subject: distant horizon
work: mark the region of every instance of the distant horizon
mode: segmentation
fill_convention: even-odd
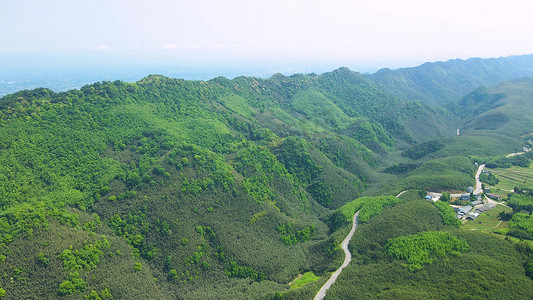
[[[341,0],[322,1],[316,0],[273,0],[269,1],[215,0],[186,1],[182,0],[122,0],[110,1],[104,0],[82,1],[54,0],[41,1],[29,0],[0,0],[0,67],[37,68],[92,66],[158,66],[168,64],[216,68],[249,69],[259,66],[275,67],[281,72],[322,72],[342,65],[362,73],[370,73],[386,67],[391,69],[456,58],[465,59],[472,57],[501,57],[524,53],[533,53],[533,40],[526,38],[533,35],[533,23],[529,21],[533,3],[522,0],[508,0],[504,6],[499,1],[463,0],[450,0],[442,3],[419,0],[394,1],[390,0],[361,1]],[[256,72],[278,71],[264,68]]]
[[[337,59],[328,61],[322,60],[301,60],[291,57],[269,58],[252,58],[236,60],[221,59],[217,60],[203,60],[199,59],[181,60],[177,57],[159,55],[157,52],[151,53],[113,50],[105,54],[89,51],[71,52],[67,53],[38,51],[30,51],[0,54],[0,67],[5,71],[6,67],[11,72],[25,68],[59,70],[71,70],[78,68],[95,69],[93,68],[116,69],[140,68],[153,69],[170,66],[181,66],[191,69],[183,71],[193,71],[199,68],[230,69],[254,69],[258,72],[265,72],[264,67],[268,67],[270,72],[275,69],[280,69],[272,73],[282,73],[292,69],[291,74],[297,74],[301,68],[302,72],[318,73],[327,72],[342,67],[346,67],[353,71],[361,73],[374,73],[382,69],[389,69],[394,70],[404,68],[416,67],[428,63],[446,62],[451,60],[488,59],[532,55],[533,51],[521,53],[514,53],[490,56],[477,55],[471,56],[455,56],[437,57],[428,60],[418,59],[403,60],[392,57],[368,61],[347,60]]]
[[[57,92],[80,88],[85,85],[97,82],[118,80],[126,82],[135,82],[152,74],[160,75],[171,78],[179,78],[187,80],[208,80],[218,77],[224,77],[230,79],[241,76],[256,77],[266,79],[277,73],[287,76],[298,74],[323,74],[344,67],[362,74],[373,74],[383,69],[393,70],[418,67],[427,63],[436,63],[457,60],[466,61],[470,59],[492,59],[506,57],[533,55],[533,54],[522,54],[494,57],[483,57],[451,58],[433,61],[425,61],[414,64],[398,63],[394,66],[382,64],[373,68],[360,69],[356,63],[350,63],[334,62],[318,64],[309,64],[298,62],[291,64],[285,61],[268,63],[251,62],[241,62],[232,64],[232,62],[190,62],[170,61],[166,63],[162,60],[135,61],[130,58],[121,57],[118,61],[111,63],[113,56],[101,57],[94,57],[95,61],[78,53],[68,54],[66,60],[64,54],[37,52],[32,52],[32,57],[25,59],[23,64],[17,64],[13,57],[25,57],[20,53],[0,56],[0,97],[18,91],[39,88],[47,88]],[[84,56],[85,62],[76,64],[72,61]],[[44,65],[39,65],[37,61],[42,61]],[[62,64],[56,60],[62,59]]]

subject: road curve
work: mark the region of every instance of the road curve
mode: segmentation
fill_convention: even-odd
[[[402,191],[398,194],[395,196],[398,198],[405,193],[409,191],[408,190],[404,190]]]
[[[331,276],[328,280],[321,288],[314,298],[314,300],[321,300],[325,298],[326,292],[335,281],[344,268],[350,263],[351,259],[351,253],[348,249],[348,245],[354,233],[358,223],[358,219],[359,211],[353,215],[352,227],[350,231],[341,244],[341,248],[342,248],[345,254],[345,258],[343,263]]]

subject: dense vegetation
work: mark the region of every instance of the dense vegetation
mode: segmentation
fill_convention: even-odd
[[[388,254],[393,257],[406,260],[408,268],[411,270],[419,270],[426,264],[430,264],[440,257],[444,257],[448,252],[456,255],[460,252],[466,252],[469,248],[467,243],[458,239],[453,235],[446,232],[428,231],[426,232],[421,232],[414,235],[403,236],[395,238],[389,240],[386,246]]]
[[[528,259],[511,243],[479,232],[454,229],[443,224],[436,207],[427,201],[415,199],[417,194],[412,194],[409,200],[387,209],[383,213],[372,218],[366,224],[361,224],[350,244],[355,260],[342,272],[337,281],[328,292],[327,296],[333,299],[347,299],[357,294],[358,299],[409,298],[434,298],[438,299],[461,298],[506,298],[510,295],[519,298],[527,298],[533,286],[533,281],[525,276],[524,262]],[[406,260],[395,258],[388,253],[391,247],[403,257],[408,257],[418,262],[431,260],[432,264],[418,265],[410,270],[405,265]],[[455,247],[461,255],[448,255],[440,259],[430,253],[443,253]],[[420,243],[429,244],[424,247],[409,247]],[[466,249],[466,243],[469,247],[468,252],[461,252]]]
[[[461,224],[460,220],[457,219],[455,215],[456,215],[455,212],[452,207],[445,202],[438,201],[434,203],[437,208],[438,209],[441,216],[445,225],[453,226],[458,228]],[[445,193],[443,193],[444,197]],[[449,198],[449,193],[448,196]]]
[[[432,203],[418,199],[423,190],[461,190],[474,183],[475,155],[496,166],[525,165],[532,161],[529,154],[507,158],[500,156],[522,144],[528,118],[506,121],[496,129],[482,122],[465,120],[465,133],[455,138],[454,109],[435,108],[423,102],[402,100],[367,77],[344,68],[320,75],[275,75],[268,79],[240,77],[234,79],[216,78],[209,81],[188,81],[151,75],[135,83],[101,82],[59,94],[46,89],[19,92],[0,99],[0,273],[0,295],[12,299],[30,298],[51,299],[211,299],[310,298],[343,259],[339,247],[354,213],[359,210],[360,226],[350,244],[354,260],[327,297],[342,298],[350,291],[366,297],[409,295],[419,297],[435,292],[437,286],[453,277],[416,282],[418,288],[410,291],[401,284],[447,272],[446,260],[462,265],[451,273],[466,281],[458,272],[473,271],[478,278],[451,296],[478,292],[474,285],[486,280],[495,285],[479,295],[506,295],[505,283],[516,282],[520,286],[514,293],[519,299],[532,284],[520,271],[529,254],[517,251],[507,242],[457,230],[458,222],[447,202]],[[513,91],[518,85],[527,93],[532,84],[526,79],[475,93],[455,105],[474,106],[489,100],[495,103],[483,112],[491,115],[502,101],[523,101],[525,96]],[[521,190],[508,201],[516,213],[509,217],[509,235],[526,239],[532,234],[530,218],[522,210],[532,211],[529,192]],[[387,292],[382,285],[394,275],[379,273],[387,269],[397,271],[396,286]],[[466,249],[460,240],[469,244],[469,252],[434,260],[442,254]],[[409,273],[402,266],[403,259],[420,271]],[[372,274],[373,278],[361,278],[359,272]],[[494,273],[496,267],[505,269],[501,276]],[[399,198],[390,195],[410,190]],[[305,274],[289,287],[298,274]],[[359,283],[370,288],[361,292]],[[436,297],[448,296],[437,290]],[[425,247],[429,252],[416,252]]]
[[[459,99],[480,86],[491,86],[505,80],[521,78],[527,76],[532,76],[532,71],[533,62],[530,55],[491,59],[472,58],[467,60],[454,59],[444,62],[426,63],[417,67],[394,70],[383,69],[369,76],[385,89],[405,99],[419,99],[429,103],[442,105]]]

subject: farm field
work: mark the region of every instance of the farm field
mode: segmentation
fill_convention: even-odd
[[[494,232],[495,230],[508,227],[508,222],[504,221],[500,222],[499,214],[503,211],[508,213],[512,212],[512,209],[501,205],[497,205],[497,206],[487,211],[474,220],[469,221],[463,225],[463,228],[467,230],[479,230],[487,232]]]
[[[513,167],[504,169],[497,168],[495,169],[491,169],[491,172],[501,181],[494,187],[503,190],[513,190],[515,186],[522,186],[528,188],[533,188],[533,167],[531,166],[527,168],[514,166]]]

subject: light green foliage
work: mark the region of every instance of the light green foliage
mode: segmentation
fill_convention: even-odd
[[[254,281],[261,281],[265,279],[265,276],[262,274],[247,266],[242,266],[233,261],[229,264],[229,267],[225,269],[225,272],[228,277],[245,278],[249,278],[253,280]]]
[[[313,233],[315,232],[315,225],[313,224],[304,228],[300,230],[295,230],[292,222],[287,224],[281,224],[277,226],[277,230],[281,235],[281,241],[286,245],[293,245],[297,243],[308,241]]]
[[[386,246],[388,254],[393,257],[406,260],[410,270],[417,270],[422,269],[423,265],[432,263],[437,259],[444,256],[448,253],[457,255],[458,253],[468,251],[469,247],[465,241],[460,240],[455,236],[447,232],[430,231],[426,232],[423,232],[413,235],[397,237],[390,240],[389,241]]]
[[[22,204],[15,207],[11,207],[1,212],[0,213],[0,234],[1,242],[8,244],[19,234],[25,234],[30,236],[33,234],[33,230],[42,226],[47,226],[46,215],[44,205],[41,201],[40,203],[30,204]]]
[[[36,260],[40,265],[45,266],[45,267],[49,265],[50,261],[44,254],[45,253],[39,253],[36,258]]]
[[[110,247],[110,243],[104,238],[101,239],[86,245],[83,248],[74,250],[67,249],[57,256],[63,261],[63,265],[66,270],[78,270],[83,268],[87,269],[91,269],[96,268],[100,261],[100,257],[104,254],[103,250],[108,250]]]
[[[90,300],[102,300],[102,299],[99,295],[97,291],[93,290],[92,290],[89,295],[87,295],[86,294],[85,299]]]
[[[512,207],[514,211],[518,211],[523,210],[533,211],[533,197],[532,195],[522,194],[512,194],[507,201],[507,204]]]
[[[250,224],[254,224],[258,221],[262,219],[267,213],[266,211],[262,211],[262,212],[257,213],[253,215],[250,219]]]
[[[248,118],[251,118],[255,113],[254,109],[249,105],[248,104],[246,99],[240,96],[236,95],[229,95],[219,98],[218,101],[221,102],[228,109]]]
[[[76,270],[76,272],[69,273],[68,278],[68,279],[64,281],[59,285],[59,289],[58,291],[59,295],[66,295],[85,291],[87,287],[87,283],[81,278],[79,274]]]
[[[303,139],[296,137],[287,137],[278,150],[277,158],[284,165],[287,170],[302,182],[310,182],[319,175],[321,171],[321,167],[317,165],[307,150],[307,143]]]
[[[167,279],[169,281],[175,283],[178,279],[178,275],[177,270],[173,269],[172,269],[168,272]]]
[[[533,189],[533,165],[527,168],[512,166],[512,167],[504,169],[499,168],[490,170],[491,172],[496,178],[499,182],[493,187],[505,190],[514,190],[515,188],[524,189]],[[533,152],[527,152],[529,153],[533,153]]]
[[[320,279],[322,277],[317,276],[311,271],[307,272],[305,272],[301,277],[296,280],[291,284],[290,289],[296,289],[301,287],[305,285],[316,281]]]
[[[1,282],[11,298],[53,298],[63,294],[68,298],[111,299],[103,291],[108,288],[120,298],[262,299],[289,289],[285,284],[303,270],[312,270],[316,275],[329,271],[340,256],[337,227],[349,222],[356,209],[361,210],[361,231],[376,239],[351,246],[361,267],[375,258],[378,264],[391,262],[383,248],[389,238],[443,226],[433,205],[419,201],[429,216],[418,212],[418,219],[412,218],[415,208],[394,216],[399,219],[385,221],[381,218],[398,199],[376,197],[352,204],[348,212],[332,211],[360,195],[370,183],[374,189],[367,194],[387,194],[382,187],[400,188],[413,185],[418,189],[471,185],[474,165],[460,157],[427,161],[453,153],[495,155],[516,147],[515,138],[496,133],[467,137],[467,128],[460,137],[440,141],[446,147],[432,150],[425,140],[449,134],[445,122],[456,122],[445,111],[428,107],[423,103],[406,102],[381,89],[365,76],[343,68],[323,75],[274,76],[269,79],[239,77],[232,80],[221,78],[205,81],[189,81],[152,75],[135,83],[104,82],[61,93],[40,89],[10,95],[0,99],[0,254],[2,274],[14,279]],[[398,166],[396,174],[379,174],[385,160],[397,164],[406,163],[406,159],[390,152],[395,144],[405,149],[415,140],[424,160]],[[526,129],[504,114],[488,114],[470,124],[472,133],[478,125],[488,126],[492,116],[499,127]],[[298,289],[295,298],[312,298],[307,294],[315,284],[310,284]],[[491,262],[510,264],[500,272],[512,271],[517,264],[499,258]],[[97,236],[105,232],[113,243],[113,252]],[[516,290],[528,285],[512,274]],[[395,294],[391,291],[363,293],[386,297]],[[168,274],[168,280],[153,281],[153,276]],[[341,222],[326,223],[334,213]],[[516,261],[520,260],[509,248],[504,248]],[[382,226],[373,227],[369,224],[376,218]],[[136,265],[154,272],[135,271]],[[399,185],[393,181],[405,174]],[[354,289],[359,284],[342,285]],[[408,173],[412,166],[422,166]]]
[[[434,203],[435,205],[438,209],[441,216],[443,220],[444,224],[458,228],[460,227],[461,223],[455,216],[455,212],[451,206],[447,203],[439,201],[438,201]]]
[[[157,247],[152,243],[146,241],[145,236],[151,230],[159,230],[147,221],[147,217],[145,213],[141,211],[135,211],[127,215],[129,216],[124,220],[118,215],[114,215],[109,221],[109,226],[114,230],[117,235],[125,238],[138,252],[143,258],[152,259],[158,252]]]
[[[134,265],[134,269],[137,273],[138,272],[142,270],[142,264],[140,262],[136,262]]]
[[[520,229],[525,231],[530,234],[530,239],[533,239],[533,227],[533,219],[529,214],[525,213],[514,213],[509,223],[509,227],[511,230],[514,229]]]
[[[402,201],[402,200],[393,196],[387,196],[383,197],[374,197],[364,200],[364,203],[361,205],[359,217],[360,222],[366,222],[373,216],[378,214],[382,212],[384,208],[394,205]]]
[[[109,289],[106,288],[98,293],[97,291],[93,290],[87,296],[86,294],[85,299],[90,300],[112,300],[114,299],[113,296],[109,290]]]
[[[342,206],[339,210],[343,217],[344,217],[344,221],[350,221],[353,216],[358,210],[360,211],[359,218],[359,222],[366,222],[373,216],[378,214],[382,212],[384,208],[394,205],[402,201],[402,200],[393,196],[378,196],[376,197],[362,197],[357,199]]]
[[[295,110],[305,115],[308,119],[317,124],[332,130],[340,130],[345,129],[356,120],[348,116],[338,107],[318,91],[306,91],[304,92],[300,92],[293,96],[292,101],[292,105]]]

